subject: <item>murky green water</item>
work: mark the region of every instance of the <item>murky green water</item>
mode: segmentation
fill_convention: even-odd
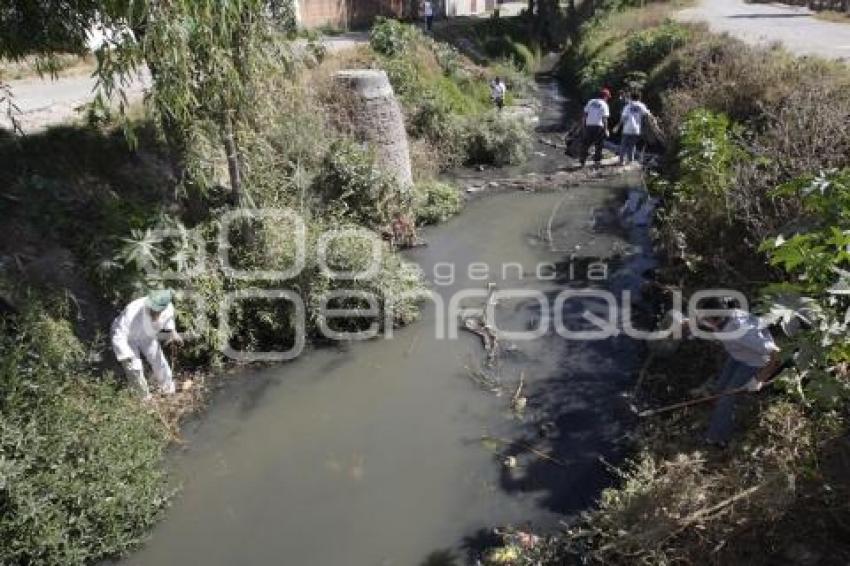
[[[482,356],[479,338],[462,332],[455,341],[436,338],[437,309],[428,305],[421,320],[392,338],[311,352],[292,363],[244,374],[218,393],[209,412],[190,428],[188,449],[175,459],[176,474],[183,483],[183,492],[148,544],[127,562],[131,564],[265,564],[370,566],[423,564],[441,550],[463,562],[468,548],[477,546],[490,526],[530,522],[540,527],[554,527],[561,513],[587,505],[608,479],[597,457],[617,458],[625,409],[616,402],[616,393],[627,384],[635,365],[637,347],[626,339],[613,339],[595,344],[571,343],[550,333],[534,342],[517,342],[515,351],[507,353],[501,372],[508,394],[500,397],[478,388],[463,367]],[[539,290],[552,295],[569,281],[540,281],[534,275],[538,262],[561,262],[566,255],[546,241],[551,234],[559,250],[573,248],[579,256],[600,255],[622,241],[622,235],[600,232],[592,210],[623,199],[620,190],[596,187],[563,193],[536,194],[510,193],[485,197],[471,204],[462,216],[425,234],[431,245],[410,254],[432,280],[437,274],[444,283],[449,270],[437,263],[454,264],[454,284],[434,287],[446,301],[460,289],[482,289],[489,280],[504,288]],[[517,449],[520,466],[511,470],[500,465],[501,456],[478,440],[485,434],[542,443],[565,462],[563,468]],[[539,323],[539,314],[532,300],[506,300],[498,308],[501,327],[519,330]],[[514,417],[508,403],[520,369],[527,374],[529,403],[524,420]],[[553,438],[541,441],[536,433],[541,422],[554,424]],[[506,280],[501,280],[505,264],[522,264],[524,274],[509,266]],[[473,263],[489,266],[488,280],[478,280],[485,267]]]

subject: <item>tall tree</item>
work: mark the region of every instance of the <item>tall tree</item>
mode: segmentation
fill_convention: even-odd
[[[258,82],[268,70],[288,58],[277,40],[277,30],[293,31],[294,15],[292,0],[18,0],[0,7],[0,58],[16,59],[35,54],[49,71],[53,53],[62,52],[84,52],[88,32],[96,25],[105,30],[105,43],[97,52],[98,103],[104,106],[117,99],[120,113],[124,116],[127,109],[124,88],[137,73],[149,70],[154,82],[148,102],[150,110],[160,124],[181,172],[194,179],[204,179],[205,166],[200,149],[211,144],[221,147],[226,158],[230,187],[235,201],[245,202],[244,172],[240,134],[249,128],[259,91]],[[12,100],[7,85],[0,84],[0,104],[11,108]]]
[[[33,55],[48,58],[59,52],[81,53],[85,51],[87,33],[96,17],[100,3],[95,0],[17,0],[0,5],[0,58],[16,60]]]
[[[18,60],[34,55],[37,68],[40,72],[51,73],[55,71],[55,53],[83,53],[86,49],[87,32],[95,18],[99,2],[92,0],[17,0],[0,5],[0,60]],[[17,129],[16,108],[11,87],[0,79],[0,106],[13,124]]]
[[[112,0],[104,3],[103,19],[105,25],[116,32],[109,35],[106,45],[98,53],[98,82],[101,104],[120,92],[128,79],[146,63],[153,77],[153,87],[148,103],[174,150],[179,152],[191,179],[205,179],[208,169],[199,150],[210,145],[220,145],[225,156],[233,200],[243,204],[250,200],[244,185],[245,176],[240,135],[250,124],[260,78],[284,56],[276,50],[273,15],[267,0]]]

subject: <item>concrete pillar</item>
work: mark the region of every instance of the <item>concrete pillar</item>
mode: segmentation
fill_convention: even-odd
[[[375,151],[379,166],[397,179],[401,191],[409,190],[413,183],[412,178],[408,141],[402,112],[385,72],[381,70],[345,70],[335,73],[335,79],[342,87],[350,90],[353,94],[353,107],[352,117],[355,133]]]

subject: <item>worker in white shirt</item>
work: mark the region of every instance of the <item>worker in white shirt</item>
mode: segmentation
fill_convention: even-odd
[[[132,387],[137,391],[144,400],[148,400],[152,397],[144,373],[143,356],[149,364],[154,378],[161,392],[165,394],[173,394],[175,390],[171,368],[159,342],[161,336],[168,343],[182,344],[183,340],[176,331],[175,322],[175,312],[172,302],[174,293],[169,290],[152,291],[147,297],[137,299],[128,304],[122,312],[114,321],[111,328],[111,343],[117,359],[124,369]]]
[[[620,121],[614,130],[616,132],[622,128],[622,132],[619,155],[619,165],[627,165],[634,161],[637,144],[640,139],[642,132],[642,127],[644,119],[654,119],[647,106],[641,100],[641,96],[639,92],[632,93],[623,110]]]
[[[496,77],[490,82],[491,96],[491,100],[500,112],[504,106],[507,87],[504,81],[501,77]]]
[[[601,161],[604,142],[609,135],[608,126],[608,120],[610,116],[610,111],[608,103],[612,95],[608,89],[603,88],[600,92],[598,97],[589,101],[584,108],[582,144],[580,158],[581,167],[585,165],[588,157],[590,147],[595,146],[594,161],[598,166]]]
[[[422,12],[424,16],[426,23],[426,27],[428,32],[432,32],[433,21],[434,17],[433,4],[430,0],[424,0],[422,7]]]
[[[720,373],[710,388],[714,393],[728,393],[743,390],[757,393],[781,366],[780,349],[775,342],[769,330],[760,318],[746,311],[735,308],[727,308],[725,302],[711,298],[701,304],[701,310],[714,310],[722,315],[699,316],[696,321],[700,329],[711,332],[716,339],[721,342],[728,356]],[[731,394],[718,399],[711,417],[706,437],[708,443],[724,447],[731,437],[734,429],[734,418],[737,395]]]

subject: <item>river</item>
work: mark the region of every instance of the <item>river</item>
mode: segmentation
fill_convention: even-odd
[[[185,428],[186,447],[173,457],[174,474],[182,485],[182,492],[147,544],[127,560],[127,564],[280,564],[298,566],[394,566],[464,564],[490,539],[494,525],[529,525],[545,531],[589,505],[612,480],[600,459],[618,463],[626,451],[624,437],[634,422],[620,394],[629,389],[641,360],[642,346],[624,335],[590,342],[567,340],[554,333],[552,319],[535,299],[515,298],[501,300],[496,309],[500,329],[548,328],[539,339],[508,343],[497,369],[505,389],[501,396],[481,388],[466,369],[483,363],[481,339],[461,330],[457,339],[442,339],[437,331],[446,309],[425,302],[421,320],[387,338],[335,348],[314,349],[288,364],[243,372],[215,393],[208,411]],[[423,234],[430,245],[408,252],[408,258],[419,265],[446,306],[456,293],[494,283],[500,288],[541,292],[550,307],[563,289],[593,287],[617,291],[639,288],[642,273],[652,266],[646,227],[624,227],[617,214],[635,178],[612,183],[540,192],[500,192],[475,197],[460,216]],[[553,82],[543,82],[541,133],[564,120]],[[567,301],[559,315],[573,328],[586,308],[599,311],[599,300]],[[523,372],[528,403],[523,415],[510,410],[510,398]],[[588,262],[609,261],[606,281],[587,281]],[[561,157],[539,155],[524,171],[555,166]],[[482,441],[485,435],[522,443]],[[508,455],[517,457],[514,468],[503,464]],[[467,304],[480,306],[484,300],[473,297]],[[557,460],[540,458],[528,446]],[[443,328],[458,325],[450,316]]]

